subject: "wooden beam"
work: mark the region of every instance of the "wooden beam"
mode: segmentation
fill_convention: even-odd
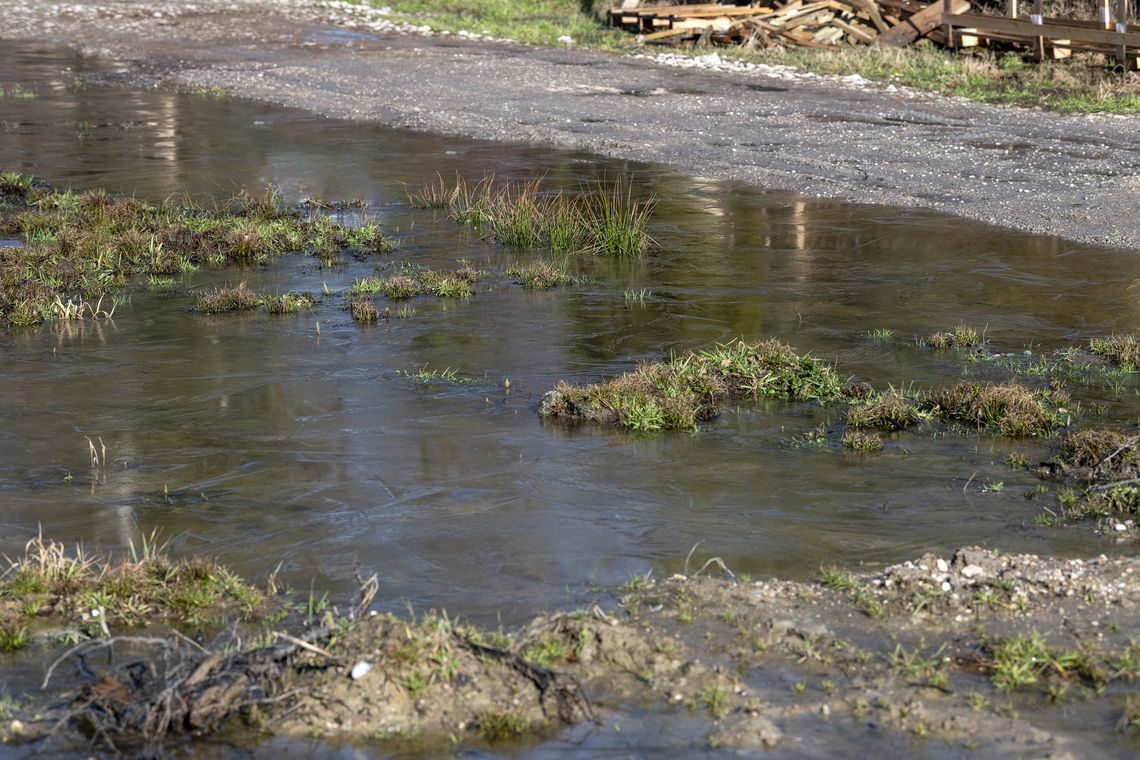
[[[962,13],[949,16],[947,22],[954,27],[972,27],[977,29],[977,33],[983,35],[987,32],[1016,35],[1027,38],[1043,36],[1049,39],[1068,39],[1074,43],[1083,42],[1116,47],[1121,45],[1131,48],[1140,48],[1140,33],[1110,31],[1097,28],[1085,28],[1055,19],[1049,19],[1041,25],[1033,24],[1027,20],[1017,20],[971,13]]]
[[[935,2],[896,26],[880,34],[876,39],[874,44],[883,46],[896,47],[902,47],[912,43],[919,38],[924,36],[935,28],[943,24],[944,4],[939,2]],[[969,0],[945,0],[945,4],[950,6],[952,14],[960,14],[971,8]]]

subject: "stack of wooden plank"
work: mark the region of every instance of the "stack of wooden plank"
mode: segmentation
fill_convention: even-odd
[[[934,29],[941,22],[942,0],[930,5],[912,0],[759,0],[749,5],[695,4],[659,5],[613,8],[608,13],[609,23],[638,33],[647,42],[675,42],[696,40],[729,44],[746,44],[760,47],[785,46],[829,47],[841,44],[906,44]],[[955,12],[961,12],[969,7],[967,0],[954,0]],[[624,6],[635,5],[628,0]]]

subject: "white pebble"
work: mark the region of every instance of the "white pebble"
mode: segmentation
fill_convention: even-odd
[[[351,671],[351,678],[354,680],[359,680],[369,673],[372,668],[371,664],[361,660],[354,665]]]

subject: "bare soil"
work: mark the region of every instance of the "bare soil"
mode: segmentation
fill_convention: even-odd
[[[391,25],[381,13],[348,4],[316,5],[305,0],[201,0],[190,5],[141,0],[77,0],[66,4],[22,3],[7,9],[0,37],[61,43],[127,63],[121,82],[219,88],[235,95],[307,109],[332,116],[494,140],[539,142],[633,160],[665,163],[698,175],[861,202],[926,208],[1005,226],[1110,246],[1140,248],[1140,217],[1132,212],[1140,187],[1140,118],[1105,115],[1067,116],[1031,110],[985,105],[869,83],[859,78],[822,78],[785,71],[724,71],[699,62],[688,68],[664,67],[650,59],[432,35]]]
[[[825,574],[826,583],[745,580],[702,573],[631,583],[615,610],[593,609],[539,616],[521,629],[488,633],[438,614],[404,618],[382,615],[331,619],[298,638],[283,636],[271,647],[210,652],[178,639],[123,640],[116,663],[89,655],[78,669],[61,665],[55,673],[55,706],[30,705],[0,730],[7,743],[54,752],[112,739],[119,748],[158,747],[181,736],[216,732],[246,742],[273,736],[375,746],[375,750],[487,745],[552,736],[575,724],[593,734],[620,731],[620,719],[634,712],[656,722],[686,720],[693,726],[689,749],[714,748],[813,754],[840,746],[941,755],[1064,757],[1134,756],[1140,741],[1140,709],[1137,704],[1140,559],[1048,559],[964,547],[951,557],[927,556],[866,575]],[[1052,652],[1081,653],[1079,658],[1022,661],[1031,677],[1003,688],[1003,642],[1031,640]]]

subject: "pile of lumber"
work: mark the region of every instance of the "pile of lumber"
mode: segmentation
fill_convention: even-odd
[[[746,44],[759,47],[788,46],[829,47],[845,43],[901,46],[929,33],[942,23],[943,0],[929,4],[908,0],[759,0],[749,5],[728,5],[716,3],[642,6],[635,0],[626,0],[622,7],[611,9],[608,14],[610,24],[638,33],[643,41],[672,43],[686,41]],[[968,0],[953,0],[954,12],[961,13],[969,8]]]

